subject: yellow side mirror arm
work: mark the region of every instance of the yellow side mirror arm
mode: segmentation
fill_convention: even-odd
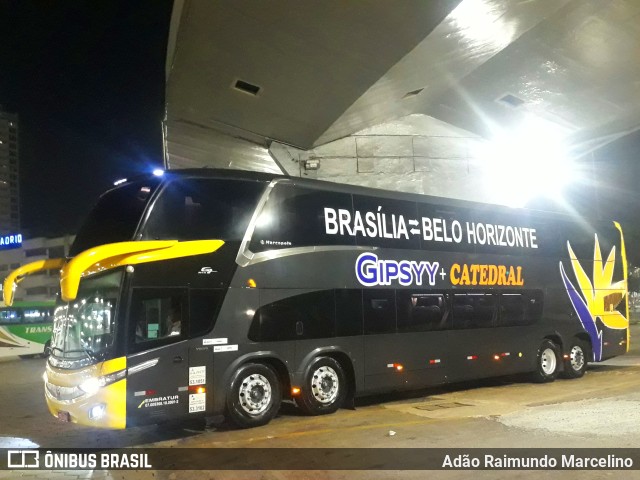
[[[35,261],[20,267],[17,269],[10,272],[3,282],[3,298],[4,302],[7,306],[11,306],[13,303],[15,290],[20,282],[27,276],[42,270],[49,270],[62,268],[66,260],[63,258],[59,258],[55,259],[51,259]]]

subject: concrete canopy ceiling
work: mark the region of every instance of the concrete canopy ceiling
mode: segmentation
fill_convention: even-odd
[[[496,130],[516,125],[531,116],[548,121],[562,131],[578,156],[640,128],[640,2],[634,0],[409,0],[398,2],[375,0],[306,2],[238,0],[232,1],[176,0],[168,45],[165,138],[168,157],[184,158],[195,155],[203,138],[219,138],[223,154],[225,138],[241,138],[258,147],[275,141],[307,150],[384,122],[412,114],[424,114],[489,139]],[[256,95],[235,88],[239,80],[260,88]],[[261,152],[247,161],[245,166],[259,168]]]

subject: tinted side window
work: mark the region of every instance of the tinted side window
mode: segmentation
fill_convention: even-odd
[[[365,334],[395,333],[396,327],[395,290],[382,289],[363,290],[363,294]]]
[[[132,240],[149,199],[160,182],[160,178],[154,178],[143,181],[133,182],[111,190],[103,194],[80,229],[68,255],[74,256],[85,250],[102,244]]]
[[[442,330],[446,328],[447,312],[447,304],[445,295],[441,294],[433,294],[417,293],[404,290],[400,290],[396,292],[397,298],[398,332],[411,332],[437,330]]]
[[[301,321],[301,317],[297,311],[289,306],[280,302],[276,302],[271,304],[260,307],[256,312],[249,330],[248,335],[249,339],[256,342],[267,341],[278,341],[293,340],[297,338],[296,329],[296,323]]]
[[[190,337],[192,338],[204,335],[212,330],[222,301],[223,295],[222,290],[210,289],[191,289],[189,293],[190,327]]]
[[[500,310],[498,320],[498,324],[501,326],[523,325],[527,323],[525,319],[525,306],[523,294],[502,294],[500,297]]]
[[[143,239],[177,239],[181,240],[194,239],[206,239],[241,240],[255,209],[258,199],[265,187],[264,183],[231,180],[211,179],[186,179],[175,181],[168,185],[155,203],[144,231]]]
[[[544,303],[544,297],[542,291],[532,291],[527,294],[527,299],[525,311],[525,317],[528,324],[536,323],[541,320],[542,316],[543,309]]]
[[[493,327],[496,308],[495,296],[490,294],[455,294],[453,300],[453,327],[457,329]]]
[[[318,190],[286,184],[278,184],[272,190],[266,203],[257,220],[250,245],[250,249],[255,252],[275,249],[321,245],[355,245],[355,238],[348,235],[344,228],[341,233],[337,223],[337,218],[340,212],[350,215],[352,210],[351,196],[348,194]],[[333,227],[338,231],[331,234]]]
[[[363,331],[362,291],[355,289],[340,289],[335,291],[336,313],[336,336],[350,336],[361,335]]]
[[[298,339],[321,338],[327,338],[335,336],[335,303],[333,290],[325,290],[292,296],[260,307],[254,317],[249,333],[249,338],[254,341],[278,341]]]
[[[407,248],[416,249],[420,248],[420,238],[421,232],[417,215],[416,203],[408,201],[353,195],[354,209],[362,218],[362,227],[357,232],[357,241],[358,245],[387,247],[392,248]]]

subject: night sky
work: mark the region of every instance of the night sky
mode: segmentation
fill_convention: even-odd
[[[164,75],[166,48],[172,0],[50,1],[0,0],[0,103],[6,110],[19,114],[21,213],[22,227],[29,237],[75,233],[80,222],[100,193],[109,188],[114,180],[162,165],[162,142],[161,125],[164,107]]]

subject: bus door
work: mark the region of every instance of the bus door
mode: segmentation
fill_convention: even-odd
[[[190,351],[187,338],[188,316],[186,289],[150,288],[137,288],[133,287],[129,313],[128,339],[127,418],[127,426],[159,422],[187,415],[189,410]]]

